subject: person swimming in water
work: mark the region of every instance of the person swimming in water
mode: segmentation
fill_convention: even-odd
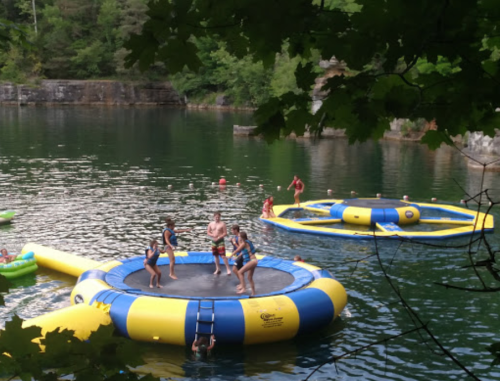
[[[262,218],[275,218],[276,216],[273,209],[273,203],[274,199],[273,196],[269,196],[264,202],[262,212]]]
[[[170,264],[169,267],[170,272],[169,275],[172,279],[176,280],[178,279],[175,273],[175,259],[174,250],[178,244],[176,234],[190,231],[193,229],[185,229],[175,230],[175,222],[169,218],[166,218],[165,222],[166,222],[167,227],[163,230],[162,235],[165,253],[166,251],[168,255]]]
[[[201,335],[197,340],[195,339],[192,344],[192,348],[191,348],[197,360],[198,359],[199,359],[207,356],[214,347],[215,345],[216,340],[214,335],[212,334],[210,337],[210,343],[208,339],[205,335]]]
[[[300,201],[299,197],[301,193],[303,193],[305,186],[301,179],[296,175],[294,175],[294,179],[287,189],[288,191],[292,186],[295,188],[294,199],[298,207],[300,207]]]
[[[158,242],[154,239],[147,248],[145,252],[146,252],[146,257],[144,263],[145,268],[151,276],[150,277],[149,287],[154,288],[153,284],[156,277],[156,288],[163,288],[160,284],[161,276],[161,271],[158,266],[157,263],[160,253],[166,252],[161,250],[158,247]]]
[[[253,275],[256,267],[258,263],[258,261],[255,255],[256,250],[252,242],[248,238],[246,232],[240,232],[240,243],[238,248],[233,252],[233,256],[239,254],[243,259],[243,267],[236,272],[235,272],[239,279],[240,283],[237,287],[237,294],[241,294],[245,292],[246,288],[244,274],[247,273],[248,280],[250,284],[251,288],[251,294],[253,297],[256,293],[255,288],[255,284],[253,280]]]

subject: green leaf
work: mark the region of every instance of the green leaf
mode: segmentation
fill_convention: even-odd
[[[297,86],[301,89],[305,91],[310,91],[311,87],[314,85],[314,81],[317,75],[313,70],[313,62],[309,62],[305,65],[299,64],[296,69],[295,74]]]
[[[15,314],[11,321],[6,322],[4,330],[0,336],[0,347],[3,351],[8,353],[15,358],[37,353],[40,351],[39,345],[32,342],[35,338],[39,338],[41,335],[41,328],[34,326],[22,329],[23,320],[16,315]]]

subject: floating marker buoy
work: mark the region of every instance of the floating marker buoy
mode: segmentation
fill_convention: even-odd
[[[194,187],[193,183],[189,183],[189,187],[191,188]]]
[[[329,194],[333,193],[332,192],[332,189],[328,189],[327,192]]]
[[[461,205],[462,204],[466,204],[465,200],[461,199],[463,200],[460,200]]]
[[[377,198],[381,198],[382,194],[381,193],[377,193],[376,196]]]
[[[236,187],[237,185],[238,187],[242,185],[240,183],[236,183]]]
[[[403,197],[404,200],[409,200],[409,196],[405,195]]]
[[[351,191],[352,196],[353,195],[357,193],[355,191]]]
[[[219,185],[226,185],[226,179],[222,178],[219,180]]]
[[[277,190],[280,191],[281,190],[281,186],[277,186]]]
[[[491,205],[492,207],[492,202],[491,201],[488,203],[490,207]]]
[[[212,187],[213,186],[217,184],[214,182],[211,183]]]
[[[437,200],[438,199],[434,197],[430,200],[433,202],[436,202]]]
[[[168,185],[167,187],[168,189],[172,189],[172,185]]]
[[[43,195],[43,192],[41,190],[39,193],[38,191],[38,195]]]
[[[263,188],[265,186],[262,184],[260,184],[259,187]]]

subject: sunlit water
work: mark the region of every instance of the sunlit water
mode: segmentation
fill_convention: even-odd
[[[346,140],[284,140],[270,145],[259,139],[232,137],[232,124],[251,124],[249,114],[201,112],[155,108],[136,109],[86,108],[0,108],[0,210],[12,209],[19,213],[12,225],[0,226],[0,245],[17,252],[28,242],[34,242],[102,261],[141,254],[150,239],[159,238],[164,217],[169,216],[176,220],[178,227],[193,227],[193,232],[179,236],[180,249],[209,250],[206,226],[215,210],[220,210],[227,224],[239,223],[265,253],[288,259],[299,253],[307,262],[329,269],[345,287],[349,296],[348,305],[339,319],[326,330],[287,342],[247,347],[218,347],[212,358],[203,362],[193,360],[190,351],[171,346],[146,344],[148,365],[139,370],[159,376],[190,379],[208,378],[216,380],[300,380],[328,359],[413,328],[413,324],[384,277],[374,253],[374,242],[292,234],[260,222],[258,218],[265,195],[274,194],[276,204],[293,202],[293,194],[285,190],[297,173],[306,185],[303,200],[327,198],[327,189],[333,189],[333,198],[348,198],[354,190],[360,197],[374,197],[377,192],[396,199],[408,194],[412,200],[429,202],[432,196],[443,202],[458,205],[460,200],[480,191],[481,173],[468,169],[463,158],[456,150],[445,148],[432,152],[419,144],[382,141],[349,146]],[[500,380],[500,367],[489,367],[492,359],[485,347],[500,339],[500,293],[468,293],[446,289],[433,283],[446,282],[471,287],[481,287],[472,270],[462,267],[470,263],[466,249],[437,247],[395,242],[378,242],[380,256],[391,278],[408,302],[443,345],[469,369],[484,380]],[[376,345],[361,353],[322,367],[311,379],[318,380],[460,380],[466,378],[465,373],[445,357],[435,353],[437,348],[427,335],[417,333]],[[69,297],[75,278],[41,268],[37,273],[15,280],[0,314],[2,322],[15,314],[28,319],[69,305]],[[500,175],[488,172],[483,183],[495,200],[500,202]],[[487,238],[497,251],[500,241],[498,233],[492,233]],[[229,181],[225,189],[211,185],[223,176]],[[464,238],[440,243],[458,246],[469,242]],[[498,223],[500,217],[497,205],[493,212]],[[488,275],[483,274],[487,284],[494,285]]]

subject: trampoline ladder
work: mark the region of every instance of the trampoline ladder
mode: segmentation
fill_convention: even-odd
[[[211,336],[214,331],[214,300],[200,300],[199,302],[197,315],[196,330],[195,340],[198,340],[199,335]]]

